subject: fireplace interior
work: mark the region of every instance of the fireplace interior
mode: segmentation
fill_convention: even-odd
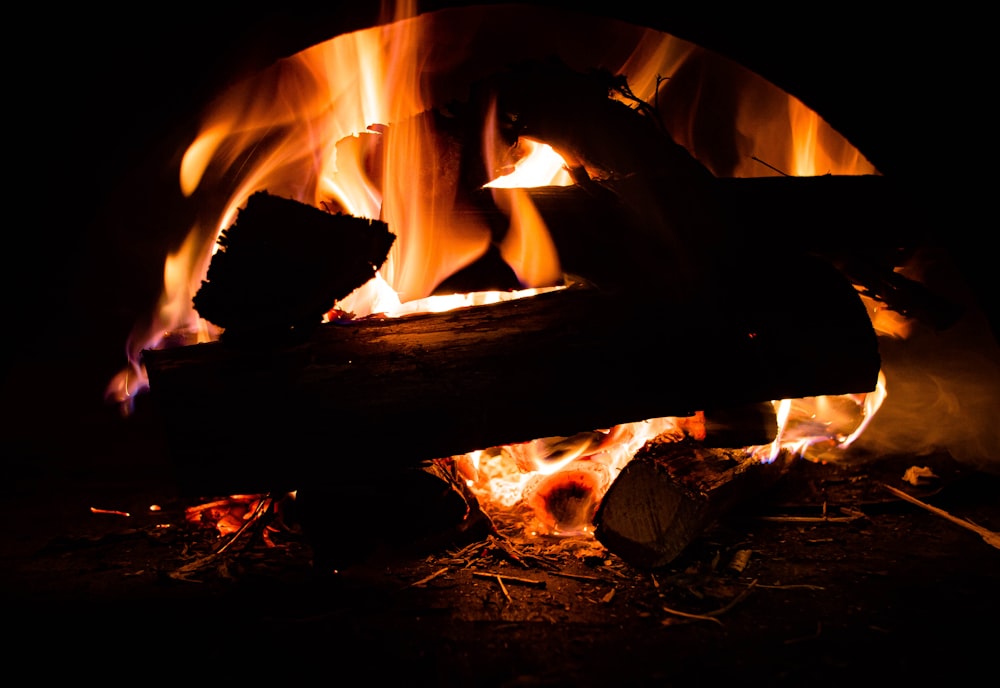
[[[350,415],[351,401],[291,406],[248,385],[233,393],[233,380],[187,346],[148,352],[163,376],[168,405],[157,404],[155,383],[127,409],[107,399],[108,382],[123,369],[130,334],[160,298],[164,258],[182,243],[193,214],[178,195],[176,169],[208,103],[231,86],[314,44],[381,22],[376,8],[218,10],[177,14],[129,25],[69,15],[37,19],[32,45],[52,57],[17,71],[18,105],[25,112],[18,140],[29,246],[10,250],[28,271],[8,271],[13,302],[4,370],[4,405],[3,592],[17,649],[67,660],[49,671],[71,676],[229,680],[267,669],[433,685],[671,685],[736,679],[762,685],[929,684],[991,675],[1000,579],[1000,438],[997,434],[1000,323],[981,217],[990,217],[975,180],[981,131],[967,124],[980,88],[970,88],[978,43],[972,26],[953,27],[941,18],[882,16],[843,8],[803,9],[777,18],[728,7],[659,9],[623,2],[588,14],[666,32],[734,61],[797,97],[868,158],[892,196],[809,209],[803,232],[859,217],[832,246],[847,283],[872,285],[888,306],[909,306],[910,335],[876,340],[889,400],[857,443],[840,454],[783,458],[759,485],[730,476],[739,498],[683,497],[712,505],[662,562],[592,532],[572,479],[546,495],[548,510],[584,532],[533,534],[509,512],[495,512],[463,490],[449,489],[421,460],[579,430],[571,424],[638,420],[650,385],[664,390],[663,414],[692,418],[707,403],[752,419],[773,390],[810,390],[800,369],[749,396],[732,393],[722,377],[751,380],[738,350],[714,339],[715,397],[690,393],[698,378],[684,365],[641,373],[648,347],[613,347],[631,378],[577,386],[571,375],[559,378],[574,402],[593,392],[602,399],[542,418],[542,392],[529,418],[477,425],[471,405],[448,400],[481,389],[451,380],[441,389],[396,393],[389,428],[366,415],[321,426],[330,409]],[[809,312],[808,295],[799,295],[781,336],[815,352],[829,388],[801,394],[841,394],[844,374],[874,380],[868,346],[835,329],[844,314],[836,299]],[[885,281],[858,268],[893,244],[920,267],[912,281]],[[557,1],[512,6],[559,33],[579,10]],[[499,393],[495,416],[523,382],[498,363],[488,382]],[[798,285],[827,284],[805,262],[788,268]],[[474,12],[465,2],[420,3],[420,12]],[[447,407],[457,430],[426,430],[437,407]],[[580,328],[558,293],[559,314],[539,316]],[[746,266],[753,288],[765,292],[771,279]],[[630,311],[609,320],[642,329],[640,316]],[[660,342],[660,326],[652,325],[635,340]],[[679,359],[694,345],[663,343]],[[704,464],[719,460],[726,447],[708,450]],[[747,295],[737,314],[760,302]],[[456,315],[433,322],[468,324]],[[494,353],[471,362],[486,367]]]

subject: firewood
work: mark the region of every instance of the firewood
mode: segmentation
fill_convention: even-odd
[[[472,85],[469,103],[481,121],[494,108],[501,133],[510,145],[523,137],[545,142],[561,153],[576,173],[590,179],[623,178],[634,174],[667,176],[671,178],[709,180],[712,174],[682,146],[674,141],[653,109],[633,95],[625,77],[596,68],[585,72],[575,70],[553,56],[547,59],[523,61]]]
[[[924,201],[881,174],[747,179],[719,179],[670,136],[657,109],[633,96],[626,78],[597,70],[579,73],[556,59],[519,63],[474,85],[468,102],[450,105],[453,117],[437,119],[461,145],[464,156],[461,193],[472,197],[471,207],[489,207],[489,198],[510,192],[495,189],[475,194],[490,177],[478,143],[484,123],[494,110],[510,149],[496,151],[498,157],[517,149],[518,136],[548,143],[565,158],[579,184],[574,187],[549,187],[527,191],[556,242],[565,271],[600,285],[652,283],[668,275],[674,287],[697,289],[717,271],[751,263],[766,271],[807,253],[828,258],[863,292],[904,315],[944,330],[960,316],[959,306],[895,271],[933,230],[921,211]],[[497,217],[490,223],[499,238],[506,229],[506,217]]]
[[[689,416],[699,410],[728,408],[778,399],[872,391],[882,364],[870,318],[852,286],[834,269],[821,261],[788,265],[782,274],[734,275],[698,301],[676,300],[668,294],[638,296],[578,286],[491,305],[401,317],[322,324],[301,344],[270,350],[241,349],[216,342],[143,352],[151,397],[188,488],[204,492],[293,490],[304,484],[337,485],[344,472],[386,463],[406,465],[500,445],[576,433],[662,416]]]
[[[550,186],[523,190],[541,216],[557,249],[564,272],[601,287],[662,288],[666,281],[676,288],[690,272],[681,263],[698,265],[696,284],[713,281],[719,271],[737,269],[782,270],[784,265],[808,255],[824,258],[861,291],[895,311],[941,330],[951,325],[961,313],[956,303],[896,271],[912,256],[913,238],[923,223],[919,205],[902,186],[882,176],[823,176],[813,177],[772,177],[757,179],[714,179],[697,186],[707,200],[704,214],[693,208],[687,221],[677,218],[659,234],[644,216],[626,206],[642,190],[667,198],[683,195],[685,186],[677,179],[630,179],[563,187]],[[484,190],[474,196],[475,202],[464,211],[477,214],[501,237],[506,228],[507,216],[498,209],[493,199],[509,190]]]
[[[320,570],[341,570],[358,564],[381,552],[422,554],[484,538],[493,532],[493,525],[468,489],[432,461],[410,466],[368,466],[367,472],[344,471],[338,485],[305,485],[296,491],[294,514],[313,553],[314,566]]]
[[[654,569],[669,564],[723,515],[741,503],[757,497],[785,474],[794,459],[785,451],[774,462],[764,462],[750,455],[743,449],[709,448],[694,442],[677,442],[655,439],[647,443],[624,468],[606,493],[595,517],[595,537],[609,550],[637,568]]]
[[[335,303],[372,278],[376,270],[385,260],[395,238],[384,223],[324,211],[297,201],[259,191],[249,198],[232,225],[221,233],[218,243],[219,250],[212,257],[205,280],[194,297],[193,304],[201,317],[224,329],[227,341],[259,345],[281,338],[293,331],[300,337],[318,324]]]

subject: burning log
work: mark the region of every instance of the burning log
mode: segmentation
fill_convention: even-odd
[[[222,232],[218,242],[219,250],[212,258],[205,281],[194,297],[194,307],[202,317],[225,330],[224,336],[231,343],[237,341],[260,345],[274,338],[282,339],[292,333],[301,338],[322,321],[323,316],[335,303],[372,278],[377,268],[384,262],[395,239],[383,223],[324,211],[302,203],[260,191],[251,196],[232,226]]]
[[[508,219],[492,205],[509,190],[475,191],[488,181],[478,139],[484,123],[495,109],[502,133],[514,150],[520,136],[550,144],[568,162],[578,185],[517,190],[528,195],[548,227],[566,271],[599,285],[652,284],[669,274],[673,288],[702,288],[704,276],[751,262],[766,271],[805,254],[820,255],[831,261],[861,290],[896,311],[944,330],[961,314],[955,304],[896,272],[912,249],[932,230],[921,211],[922,202],[892,180],[876,175],[728,179],[716,177],[671,137],[655,107],[634,96],[625,78],[596,70],[581,74],[555,59],[525,62],[474,85],[469,103],[452,104],[454,117],[432,116],[435,126],[445,128],[467,157],[454,175],[478,212],[485,213],[496,237],[504,235]]]
[[[346,471],[364,471],[375,465],[407,465],[484,448],[585,431],[662,416],[690,416],[697,410],[733,407],[776,399],[871,391],[881,368],[877,342],[867,311],[843,276],[823,261],[804,261],[786,266],[782,274],[733,275],[697,300],[596,290],[578,286],[486,306],[463,308],[441,313],[324,324],[298,345],[267,349],[236,348],[217,342],[143,352],[151,394],[181,469],[181,488],[195,493],[254,492],[338,484]]]
[[[907,192],[891,180],[878,176],[826,176],[812,177],[773,177],[754,179],[715,179],[697,184],[705,198],[705,211],[661,234],[650,231],[650,225],[625,204],[638,195],[637,187],[667,199],[684,194],[685,184],[675,179],[634,179],[562,187],[550,186],[519,190],[535,205],[557,248],[564,271],[600,286],[636,285],[656,288],[656,282],[678,274],[677,264],[687,260],[701,265],[703,276],[749,264],[760,270],[783,270],[782,265],[806,255],[820,256],[835,266],[862,291],[895,311],[944,330],[961,314],[956,304],[895,271],[909,256],[904,246],[913,246],[913,229],[920,226],[919,207],[907,199]],[[497,208],[493,198],[511,192],[501,189],[480,192],[476,211],[500,237],[506,229],[507,215]],[[693,237],[691,227],[701,227],[713,247],[699,248],[704,239]]]
[[[751,456],[743,449],[708,448],[693,442],[674,442],[655,439],[648,442],[625,467],[606,493],[595,517],[595,537],[611,551],[636,568],[653,569],[667,565],[719,518],[738,505],[758,496],[786,473],[793,460],[790,454],[783,451],[775,461],[768,463]]]

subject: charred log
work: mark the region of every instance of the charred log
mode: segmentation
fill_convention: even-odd
[[[372,278],[377,268],[384,262],[395,239],[384,223],[324,211],[302,203],[260,191],[251,196],[233,224],[222,232],[218,242],[219,249],[211,259],[206,279],[194,297],[194,307],[203,318],[224,329],[227,341],[258,345],[274,340],[281,341],[292,334],[301,338],[322,321],[323,316],[335,303]]]
[[[312,550],[314,569],[323,572],[346,569],[383,552],[402,553],[418,556],[485,537],[494,532],[493,524],[480,508],[476,498],[443,466],[433,461],[422,465],[373,467],[366,473],[345,473],[345,479],[336,486],[304,486],[297,490],[294,505],[294,516]]]
[[[667,565],[719,518],[739,504],[756,498],[785,474],[794,459],[784,452],[773,462],[764,462],[747,454],[744,450],[705,447],[696,443],[653,440],[645,445],[625,467],[606,493],[595,517],[595,537],[612,552],[637,568],[652,569]]]
[[[912,256],[914,228],[921,226],[920,210],[897,183],[880,176],[827,176],[813,177],[772,177],[756,179],[713,179],[696,187],[704,200],[702,210],[670,207],[669,199],[684,196],[688,183],[666,179],[632,179],[563,187],[553,186],[519,190],[531,201],[546,224],[566,273],[602,287],[658,288],[657,281],[674,280],[673,289],[682,285],[685,278],[701,284],[717,279],[718,272],[737,269],[782,270],[784,264],[810,256],[820,257],[835,266],[861,291],[891,309],[942,330],[952,325],[961,314],[958,305],[897,271]],[[499,238],[506,231],[507,217],[493,202],[510,190],[495,189],[480,192],[475,210]],[[652,221],[664,223],[655,232],[640,198],[645,194],[662,200],[669,207]],[[684,266],[699,265],[697,277]]]
[[[787,398],[874,390],[880,366],[877,342],[867,313],[854,290],[835,269],[820,261],[788,265],[782,274],[734,274],[699,300],[675,299],[668,293],[647,297],[575,287],[497,304],[438,313],[320,325],[304,343],[272,350],[235,348],[219,342],[143,352],[151,394],[179,460],[189,468],[187,489],[196,491],[297,489],[302,484],[337,484],[344,471],[385,463],[403,465],[541,437],[562,436],[628,422]]]
[[[675,287],[701,288],[699,281],[706,275],[751,261],[761,269],[780,269],[781,261],[797,259],[804,253],[822,256],[834,263],[859,289],[892,309],[943,330],[960,316],[957,305],[895,272],[932,231],[921,208],[924,203],[892,180],[876,175],[729,179],[716,177],[670,136],[657,110],[633,95],[625,78],[596,70],[581,74],[556,60],[523,62],[474,85],[469,102],[451,105],[453,117],[434,116],[435,124],[460,143],[463,154],[460,194],[470,194],[472,207],[494,212],[490,204],[507,191],[476,192],[499,171],[488,171],[479,145],[483,124],[494,111],[509,149],[494,151],[499,161],[516,154],[519,136],[546,142],[563,155],[579,186],[525,190],[550,228],[567,272],[597,283],[618,285],[669,273]],[[495,237],[502,237],[507,228],[505,214],[491,221]]]

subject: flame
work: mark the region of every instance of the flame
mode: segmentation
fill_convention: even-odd
[[[527,188],[545,186],[569,186],[574,183],[568,171],[566,160],[548,144],[523,137],[518,140],[517,145],[521,150],[519,160],[504,174],[489,182],[484,186],[492,188]]]
[[[666,417],[619,425],[607,430],[582,433],[569,437],[553,437],[478,451],[452,457],[473,493],[482,501],[498,509],[510,511],[527,510],[531,517],[522,523],[527,532],[560,535],[588,533],[598,504],[620,471],[646,442],[655,437],[675,441],[704,439],[704,415],[700,412],[688,417]],[[862,435],[887,397],[885,374],[880,372],[875,391],[868,393],[825,396],[774,401],[778,427],[774,441],[768,445],[745,447],[746,456],[768,464],[784,452],[811,461],[835,460]]]
[[[199,133],[184,151],[178,171],[180,192],[202,210],[180,249],[165,258],[163,293],[150,321],[138,324],[126,344],[128,364],[110,383],[107,395],[126,406],[147,383],[138,355],[182,335],[185,342],[213,340],[220,331],[200,318],[191,305],[220,235],[252,193],[262,190],[354,216],[384,220],[397,238],[386,262],[372,280],[334,306],[327,319],[438,310],[517,297],[561,286],[564,278],[555,246],[525,187],[573,184],[565,159],[544,141],[523,138],[503,156],[514,164],[502,164],[495,110],[484,121],[483,148],[489,190],[511,223],[498,248],[522,284],[520,291],[434,296],[435,286],[484,254],[492,241],[490,227],[455,209],[460,152],[429,116],[452,84],[434,76],[456,71],[469,79],[505,68],[514,54],[525,57],[558,54],[580,69],[601,68],[627,79],[629,105],[652,107],[672,137],[717,176],[878,174],[860,152],[799,100],[731,61],[669,34],[616,21],[559,13],[560,26],[580,24],[580,31],[548,31],[525,20],[530,8],[478,8],[417,14],[413,0],[396,3],[381,25],[331,38],[287,58],[221,94],[204,112]],[[659,418],[576,435],[472,452],[453,459],[477,496],[501,507],[530,504],[545,530],[562,533],[586,530],[590,511],[634,452],[653,436],[696,437],[704,428],[697,417]],[[781,426],[774,444],[746,449],[763,460],[772,460],[782,449],[819,459],[850,445],[864,430],[886,396],[883,377],[875,393],[843,397],[775,401]],[[540,39],[511,41],[509,37],[537,30]]]
[[[126,343],[127,366],[108,385],[107,396],[126,405],[147,385],[140,361],[141,350],[162,346],[171,334],[185,330],[196,342],[217,337],[220,331],[199,318],[190,300],[201,284],[217,238],[252,192],[262,190],[357,216],[385,220],[397,239],[375,285],[366,285],[339,309],[361,315],[429,296],[438,283],[482,255],[490,243],[490,230],[454,210],[455,182],[452,164],[458,154],[421,114],[438,107],[451,92],[464,88],[461,79],[439,77],[454,71],[470,80],[505,68],[514,56],[529,58],[557,54],[579,69],[601,68],[626,77],[633,96],[654,106],[672,136],[719,176],[762,176],[780,170],[788,174],[866,174],[876,172],[861,154],[800,101],[739,65],[670,34],[621,22],[559,12],[552,18],[540,9],[537,23],[526,22],[530,8],[478,7],[418,14],[413,0],[386,4],[381,25],[334,37],[286,58],[220,94],[204,111],[199,133],[184,151],[178,171],[180,193],[195,202],[203,214],[192,226],[181,249],[166,258],[163,294],[151,317],[138,323]],[[561,158],[545,142],[524,139],[514,152],[520,159],[509,175],[491,174],[490,189],[505,193],[512,226],[501,249],[526,288],[553,286],[561,279],[558,258],[537,213],[515,187],[571,183]],[[508,37],[537,31],[537,36],[513,44]],[[546,31],[546,22],[557,21],[564,31]],[[486,131],[484,149],[494,144]]]

